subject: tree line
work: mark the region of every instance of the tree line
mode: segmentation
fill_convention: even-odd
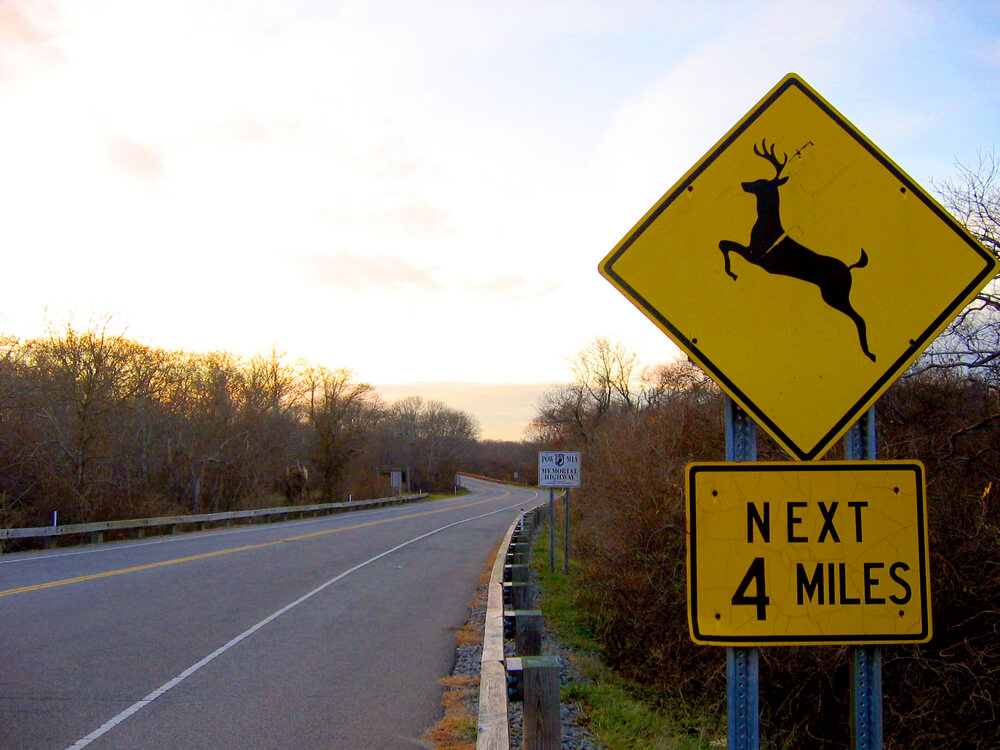
[[[351,371],[302,362],[291,364],[275,351],[245,359],[226,353],[186,353],[147,346],[112,330],[109,319],[79,329],[69,324],[27,341],[10,335],[0,336],[0,523],[5,527],[49,525],[57,512],[59,524],[182,513],[215,512],[296,502],[329,502],[392,495],[389,470],[403,471],[412,491],[451,489],[455,472],[477,452],[480,428],[474,415],[415,396],[386,404],[373,386],[359,381]],[[294,483],[308,474],[307,490]]]

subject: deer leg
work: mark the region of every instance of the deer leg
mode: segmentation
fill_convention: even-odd
[[[723,240],[719,242],[719,247],[723,254],[724,260],[724,267],[725,271],[732,279],[737,280],[737,275],[731,271],[730,259],[730,252],[735,252],[738,254],[747,249],[732,241]]]
[[[862,317],[856,313],[851,316],[854,321],[858,329],[859,341],[863,352],[872,362],[876,362],[876,357],[869,349],[867,340],[865,323]]]
[[[863,352],[872,362],[876,362],[876,357],[870,350],[868,346],[865,321],[853,308],[849,300],[850,288],[850,281],[849,270],[845,269],[847,276],[847,283],[826,284],[820,287],[822,299],[831,307],[845,314],[855,323],[858,333],[860,346]]]
[[[860,346],[863,352],[872,362],[876,362],[876,356],[869,350],[866,333],[866,325],[864,320],[853,308],[848,305],[845,309],[841,309],[856,325],[858,333]]]

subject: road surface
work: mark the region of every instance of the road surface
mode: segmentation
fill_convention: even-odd
[[[454,653],[453,628],[463,625],[479,575],[518,511],[541,502],[540,493],[467,479],[473,493],[445,500],[305,520],[0,557],[0,749],[268,748],[399,749],[423,747],[419,736],[441,716],[439,679],[449,673]]]

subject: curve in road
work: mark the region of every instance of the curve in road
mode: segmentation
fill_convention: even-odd
[[[189,534],[167,540],[104,545],[80,550],[5,556],[0,564],[0,648],[6,668],[0,678],[0,746],[16,748],[194,748],[421,748],[419,734],[440,715],[438,678],[448,673],[455,643],[449,630],[464,623],[469,598],[485,561],[519,510],[538,504],[538,492],[469,480],[472,494],[427,505],[397,507],[276,525]]]

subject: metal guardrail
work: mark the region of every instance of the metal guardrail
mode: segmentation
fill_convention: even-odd
[[[74,535],[91,534],[94,541],[100,541],[105,531],[136,530],[166,526],[171,527],[170,532],[175,533],[178,526],[196,524],[202,526],[248,519],[254,520],[293,516],[301,518],[309,514],[315,515],[333,513],[419,501],[428,497],[428,492],[409,495],[363,501],[292,506],[214,513],[97,522],[46,527],[36,527],[0,529],[0,540],[11,539],[41,538]]]

